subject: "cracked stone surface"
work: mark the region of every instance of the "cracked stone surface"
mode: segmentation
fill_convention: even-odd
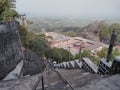
[[[61,69],[57,69],[63,76],[64,74],[64,77],[68,79],[72,85],[74,89],[75,90],[120,90],[120,82],[119,77],[120,79],[120,74],[115,75],[111,76],[101,76],[99,75],[86,73],[85,71],[81,69],[73,70]],[[0,90],[32,90],[32,88],[35,83],[38,79],[38,77],[41,75],[39,74],[37,75],[36,75],[28,77],[24,77],[20,79],[13,80],[3,81],[0,82]],[[63,80],[57,73],[50,69],[49,69],[45,75],[44,74],[44,78],[45,90],[71,90],[71,89],[68,84],[64,81]],[[40,82],[37,88],[37,90],[41,90],[41,82]]]
[[[44,75],[44,78],[45,90],[72,90],[70,87],[59,74],[51,69],[47,70],[49,71]],[[38,90],[42,90],[41,83],[40,83],[37,89]]]
[[[9,72],[13,70],[20,61],[23,60],[23,53],[21,48],[22,46],[21,47],[21,42],[19,36],[18,30],[18,26],[17,22],[13,21],[10,21],[6,22],[0,22],[0,80],[2,80]]]

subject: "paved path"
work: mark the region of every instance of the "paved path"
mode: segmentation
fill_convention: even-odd
[[[92,81],[96,80],[97,81],[101,79],[102,79],[101,76],[94,74],[86,73],[85,71],[81,69],[77,69],[75,70],[76,69],[70,70],[65,70],[59,69],[58,71],[71,83],[74,88],[76,88],[84,86],[88,84]]]
[[[92,82],[89,84],[85,86],[80,88],[80,87],[75,90],[120,90],[120,75],[114,75],[114,76],[107,78],[101,80],[97,82]]]
[[[41,75],[39,74],[37,75],[36,75],[28,77],[24,77],[20,79],[13,80],[3,81],[0,82],[0,90],[32,90],[32,88],[35,83],[38,79],[38,77]]]
[[[44,78],[45,90],[72,90],[66,81],[64,81],[64,79],[55,71],[53,70],[55,69],[49,69],[45,75],[44,74]],[[42,90],[41,83],[40,83],[37,89],[38,90]]]
[[[75,69],[71,70],[61,69],[57,69],[68,81],[69,79],[69,81],[74,88],[74,90],[120,90],[120,74],[112,76],[102,76],[94,74],[85,73],[85,71],[81,69],[73,70]],[[5,81],[1,81],[0,84],[0,90],[32,90],[32,88],[35,83],[38,79],[39,76],[41,76],[41,74],[37,74],[39,75],[36,75],[28,77],[24,77],[20,79]],[[59,74],[51,69],[49,69],[47,73],[44,76],[45,90],[71,90],[71,89],[67,82],[64,81],[63,78],[61,78]],[[37,90],[41,90],[41,82],[40,82],[37,88]]]

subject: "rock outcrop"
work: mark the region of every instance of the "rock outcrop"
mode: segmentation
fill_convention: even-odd
[[[34,75],[40,73],[44,70],[45,66],[45,65],[41,59],[40,61],[40,58],[35,54],[37,53],[35,53],[30,50],[26,49],[25,51],[24,49],[24,54],[25,58],[23,68],[23,75]]]
[[[21,60],[23,60],[23,66],[22,71],[23,69],[23,75],[32,75],[37,74],[43,71],[45,67],[44,63],[43,63],[35,53],[29,50],[27,50],[23,51],[21,44],[21,43],[18,30],[18,23],[14,21],[9,21],[7,22],[0,22],[0,80],[1,80],[7,76],[9,74],[13,72],[13,71]],[[15,71],[14,73],[16,73]]]
[[[20,61],[23,60],[23,54],[22,52],[20,40],[18,30],[18,23],[14,21],[10,21],[6,22],[0,22],[0,80],[2,80],[9,72],[13,70]]]

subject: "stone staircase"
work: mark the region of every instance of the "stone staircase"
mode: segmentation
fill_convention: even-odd
[[[81,69],[81,68],[85,70],[87,72],[89,72],[93,74],[103,74],[101,75],[106,74],[108,75],[114,73],[112,72],[120,73],[119,69],[120,67],[120,57],[117,57],[113,59],[113,62],[109,61],[110,62],[105,61],[107,60],[103,58],[104,59],[101,59],[98,66],[92,62],[93,61],[88,58],[82,58],[82,60],[78,60],[78,59],[71,61],[66,62],[62,62],[58,64],[54,65],[57,67],[63,69]],[[113,70],[114,69],[116,70]]]
[[[120,82],[119,77],[120,79],[120,74],[112,75],[114,74],[109,74],[107,73],[111,71],[112,64],[115,64],[115,66],[120,63],[118,63],[117,64],[113,62],[114,63],[108,62],[110,63],[105,62],[105,60],[104,59],[100,60],[100,62],[99,66],[96,66],[91,60],[87,58],[83,58],[81,62],[78,61],[80,60],[76,60],[67,62],[63,62],[55,65],[57,67],[59,67],[55,69],[67,79],[65,80],[68,80],[73,88],[75,89],[73,90],[120,90]],[[5,81],[0,82],[0,90],[32,90],[32,88],[35,83],[40,75],[34,75],[36,76],[24,77],[20,79]],[[48,88],[45,90],[71,90],[71,88],[69,88],[69,86],[62,81],[60,79],[58,75],[53,72],[50,71],[46,77],[45,80],[46,86],[44,87]],[[117,61],[119,62],[120,58],[119,56],[115,61]],[[37,89],[37,90],[41,90],[41,84]],[[114,67],[115,69],[116,71],[116,67]],[[98,72],[99,70],[99,74]],[[119,68],[119,65],[118,66]]]
[[[74,61],[63,62],[59,64],[55,65],[59,68],[72,69],[78,69],[82,68],[82,62],[79,62],[79,60],[72,60]]]
[[[80,68],[82,69],[63,69],[57,68],[56,70],[66,78],[71,84],[74,89],[75,90],[120,90],[120,82],[119,77],[120,79],[120,74],[109,76],[111,75],[106,75],[92,74],[88,72],[87,73],[84,69]],[[20,79],[5,81],[0,82],[0,90],[32,90],[32,88],[35,83],[40,75],[39,73],[38,75],[36,75],[28,77],[24,77]],[[65,84],[61,81],[60,80],[59,76],[52,71],[50,69],[49,71],[45,77],[45,82],[44,82],[46,85],[45,84],[46,90],[71,90],[71,88],[67,87],[69,86]],[[41,90],[41,83],[40,85],[37,89],[37,90]]]
[[[81,69],[81,68],[85,70],[87,72],[93,73],[97,73],[98,69],[98,66],[93,63],[89,58],[83,58],[82,61],[81,61],[77,59],[72,61],[64,62],[57,64],[55,66],[62,69]]]
[[[107,59],[101,59],[98,66],[93,63],[89,58],[83,58],[82,61],[76,60],[67,62],[63,62],[59,64],[57,64],[58,70],[61,74],[63,74],[66,79],[70,81],[75,90],[120,90],[120,81],[117,79],[120,78],[120,74],[116,74],[120,72],[120,57],[117,57],[113,59],[113,62],[109,61],[108,63],[106,60]],[[77,74],[77,72],[81,72],[83,70],[84,72]],[[74,71],[75,69],[75,73]],[[114,75],[115,74],[117,75]]]

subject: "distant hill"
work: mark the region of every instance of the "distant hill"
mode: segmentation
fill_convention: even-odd
[[[65,18],[46,18],[48,17],[41,18],[43,17],[39,18],[35,17],[37,18],[29,18],[27,19],[33,21],[33,24],[28,26],[30,30],[33,30],[38,31],[36,32],[43,30],[41,29],[45,29],[47,31],[54,31],[54,29],[59,29],[65,27],[83,27],[87,25],[93,21],[89,20],[79,19]]]
[[[111,35],[113,29],[120,29],[120,20],[119,19],[117,20],[113,20],[99,21],[95,21],[88,25],[82,28],[81,29],[79,33],[80,36],[91,40],[97,41],[101,41],[107,44],[108,44],[110,39]],[[120,35],[118,32],[117,35],[117,43],[120,43]]]
[[[97,41],[101,41],[100,35],[99,35],[102,28],[103,28],[102,33],[103,31],[103,35],[107,35],[106,37],[102,36],[102,39],[106,41],[105,42],[109,40],[110,39],[111,31],[107,32],[108,31],[103,29],[108,29],[113,26],[110,25],[117,23],[118,24],[120,24],[120,19],[118,18],[114,19],[110,19],[102,20],[103,19],[96,20],[88,19],[72,18],[65,18],[51,17],[53,18],[47,17],[32,17],[34,18],[29,18],[27,19],[33,22],[33,24],[29,25],[29,30],[31,30],[39,33],[40,32],[55,32],[63,34],[69,36],[78,36],[86,38],[92,40]],[[105,30],[105,33],[108,33],[106,34],[104,34],[104,33]],[[120,39],[119,40],[120,42]]]
[[[85,38],[96,41],[99,41],[99,35],[100,29],[99,31],[100,27],[101,27],[107,24],[106,23],[105,21],[96,21],[94,22],[93,22],[90,24],[82,28],[80,32],[79,31],[79,35]]]

